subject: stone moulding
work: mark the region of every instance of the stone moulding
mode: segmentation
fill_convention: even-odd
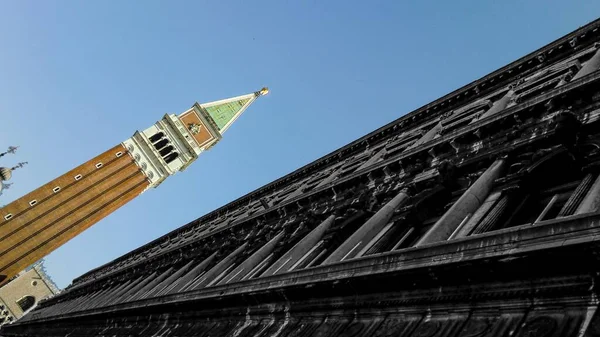
[[[334,285],[367,277],[374,278],[390,275],[394,277],[411,277],[420,271],[434,276],[437,270],[450,266],[469,265],[518,259],[530,253],[543,254],[575,247],[580,251],[595,254],[600,251],[600,212],[543,221],[535,225],[529,224],[447,242],[438,243],[354,259],[350,261],[291,272],[284,274],[237,282],[232,284],[210,287],[199,290],[131,302],[70,314],[60,315],[42,319],[44,321],[109,314],[122,311],[126,312],[137,308],[180,304],[188,302],[200,303],[207,301],[228,302],[227,298],[254,296],[269,294],[281,294],[292,289],[302,288],[307,289],[325,284]],[[525,288],[534,291],[536,285],[532,284]],[[35,312],[27,323],[35,322]]]

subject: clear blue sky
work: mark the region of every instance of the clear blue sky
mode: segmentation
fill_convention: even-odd
[[[136,129],[144,129],[167,113],[180,113],[197,101],[205,102],[252,92],[267,84],[272,93],[256,102],[232,127],[221,142],[184,172],[170,178],[157,189],[147,192],[47,257],[47,270],[61,288],[68,285],[72,279],[253,190],[449,92],[496,69],[596,18],[600,11],[600,1],[413,1],[287,1],[0,1],[0,150],[12,145],[21,145],[17,155],[2,157],[0,165],[9,166],[19,161],[29,161],[29,165],[13,174],[13,187],[0,196],[0,205],[9,202],[131,136]]]

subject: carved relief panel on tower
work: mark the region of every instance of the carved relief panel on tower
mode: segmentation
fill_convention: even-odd
[[[183,124],[185,128],[189,131],[193,138],[198,144],[201,147],[207,147],[211,145],[215,140],[219,138],[219,134],[210,128],[206,119],[202,118],[198,111],[198,107],[194,107],[181,114],[178,118]]]

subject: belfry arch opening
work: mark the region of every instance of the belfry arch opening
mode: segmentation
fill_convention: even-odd
[[[163,132],[159,132],[149,137],[149,140],[153,143],[157,142],[158,141],[165,136]]]

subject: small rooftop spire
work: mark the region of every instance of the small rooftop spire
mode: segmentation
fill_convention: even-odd
[[[9,146],[7,150],[8,151],[6,151],[2,153],[0,153],[0,157],[4,156],[5,155],[11,153],[9,154],[14,154],[18,148],[18,146]]]
[[[0,167],[0,181],[3,181],[10,180],[12,176],[12,171],[16,170],[14,169],[22,168],[25,164],[26,166],[27,162],[21,162],[12,168]]]
[[[6,190],[9,189],[12,184],[13,183],[5,183],[2,181],[0,181],[0,197],[3,193],[5,189]],[[0,208],[4,207],[5,206],[0,206]]]
[[[21,168],[27,164],[29,163],[27,162],[19,162],[18,164],[11,168],[11,170],[15,170],[16,169]]]

